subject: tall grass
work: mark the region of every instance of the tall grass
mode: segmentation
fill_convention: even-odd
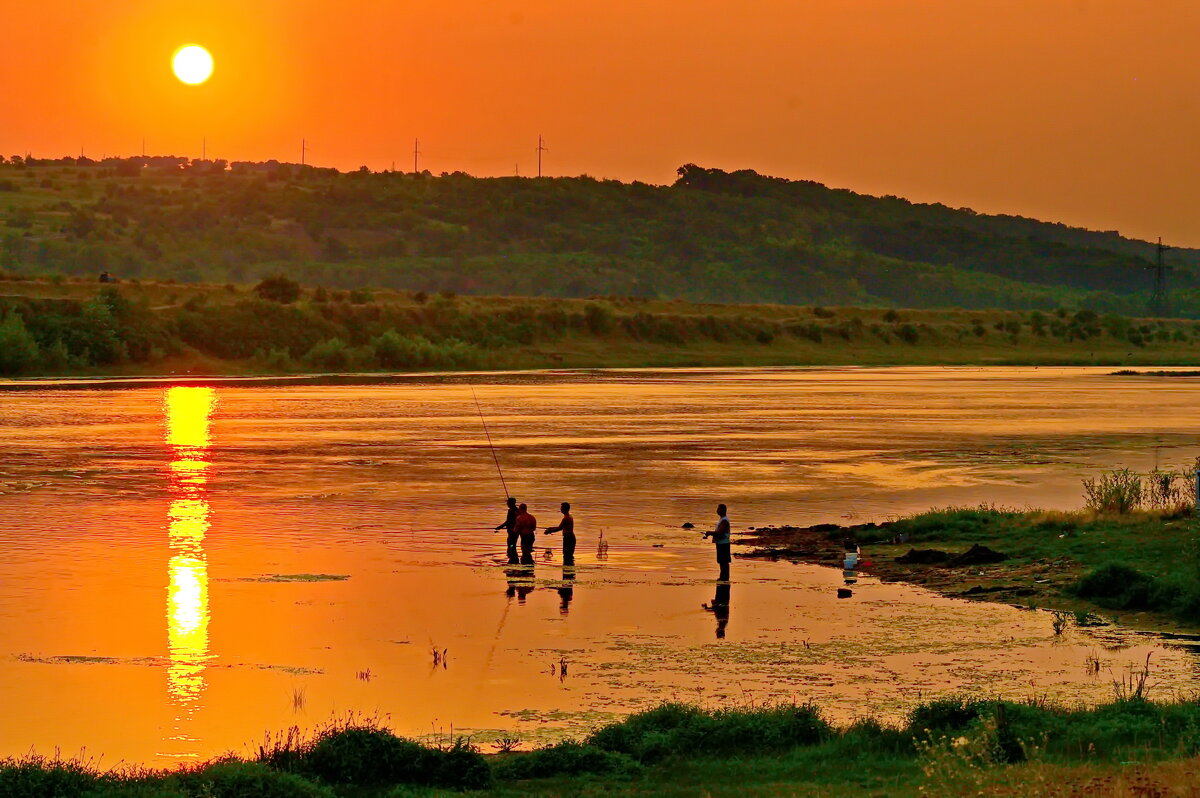
[[[798,783],[816,778],[849,786],[861,782],[875,768],[886,770],[903,761],[930,789],[976,781],[1001,768],[1029,760],[1070,764],[1192,756],[1200,752],[1200,700],[1155,703],[1147,698],[1144,679],[1119,701],[1093,708],[1054,706],[1043,701],[1013,702],[962,696],[944,698],[915,707],[902,726],[888,726],[866,718],[838,729],[825,722],[816,708],[806,705],[711,710],[680,704],[667,704],[604,727],[581,741],[568,741],[529,752],[481,756],[463,739],[438,748],[399,738],[375,721],[353,718],[330,724],[309,737],[294,730],[269,738],[252,761],[226,758],[173,771],[100,771],[93,763],[32,756],[0,760],[0,798],[58,798],[62,796],[110,796],[114,798],[267,798],[402,794],[411,787],[483,791],[494,785],[525,792],[530,779],[569,779],[548,789],[579,791],[581,776],[593,780],[601,792],[652,792],[666,781],[675,789],[711,789],[709,760],[735,772],[776,767]],[[786,788],[789,779],[780,779],[775,788]],[[741,761],[760,764],[739,770]]]

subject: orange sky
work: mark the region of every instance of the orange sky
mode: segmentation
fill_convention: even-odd
[[[410,168],[413,136],[422,139],[423,168],[488,175],[533,172],[537,135],[546,135],[546,172],[668,182],[681,162],[739,168],[993,212],[1010,212],[1200,246],[1200,164],[1194,156],[1200,136],[1200,3],[1188,0],[553,0],[16,0],[4,3],[0,37],[0,152],[42,154],[137,154],[145,135],[149,152],[198,156],[205,136],[211,157],[298,160],[300,139],[307,136],[314,164]],[[185,87],[169,73],[172,51],[192,41],[211,50],[218,71],[204,87]]]

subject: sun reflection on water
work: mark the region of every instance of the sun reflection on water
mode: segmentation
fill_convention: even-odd
[[[173,387],[166,391],[163,401],[166,424],[165,436],[172,458],[168,470],[168,486],[172,498],[168,512],[168,539],[171,555],[168,566],[167,628],[169,662],[167,672],[169,697],[179,712],[176,717],[177,723],[189,716],[196,708],[205,688],[204,670],[208,659],[208,628],[209,616],[207,563],[203,543],[209,524],[210,510],[206,495],[210,440],[209,425],[216,398],[214,389],[202,387]],[[191,739],[177,727],[174,739]]]

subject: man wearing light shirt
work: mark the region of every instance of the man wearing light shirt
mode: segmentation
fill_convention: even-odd
[[[712,537],[715,546],[717,562],[720,570],[719,581],[728,581],[731,557],[730,542],[731,525],[727,515],[727,509],[725,504],[721,504],[716,508],[719,519],[717,526],[713,531],[704,533],[704,538]]]

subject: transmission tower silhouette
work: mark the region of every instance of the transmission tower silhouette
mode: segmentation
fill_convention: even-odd
[[[1171,247],[1163,244],[1160,236],[1156,245],[1156,256],[1154,265],[1150,267],[1154,270],[1155,283],[1153,297],[1151,303],[1151,310],[1157,317],[1167,316],[1170,310],[1167,281],[1167,272],[1171,271],[1172,267],[1166,265],[1164,261],[1164,255]]]

